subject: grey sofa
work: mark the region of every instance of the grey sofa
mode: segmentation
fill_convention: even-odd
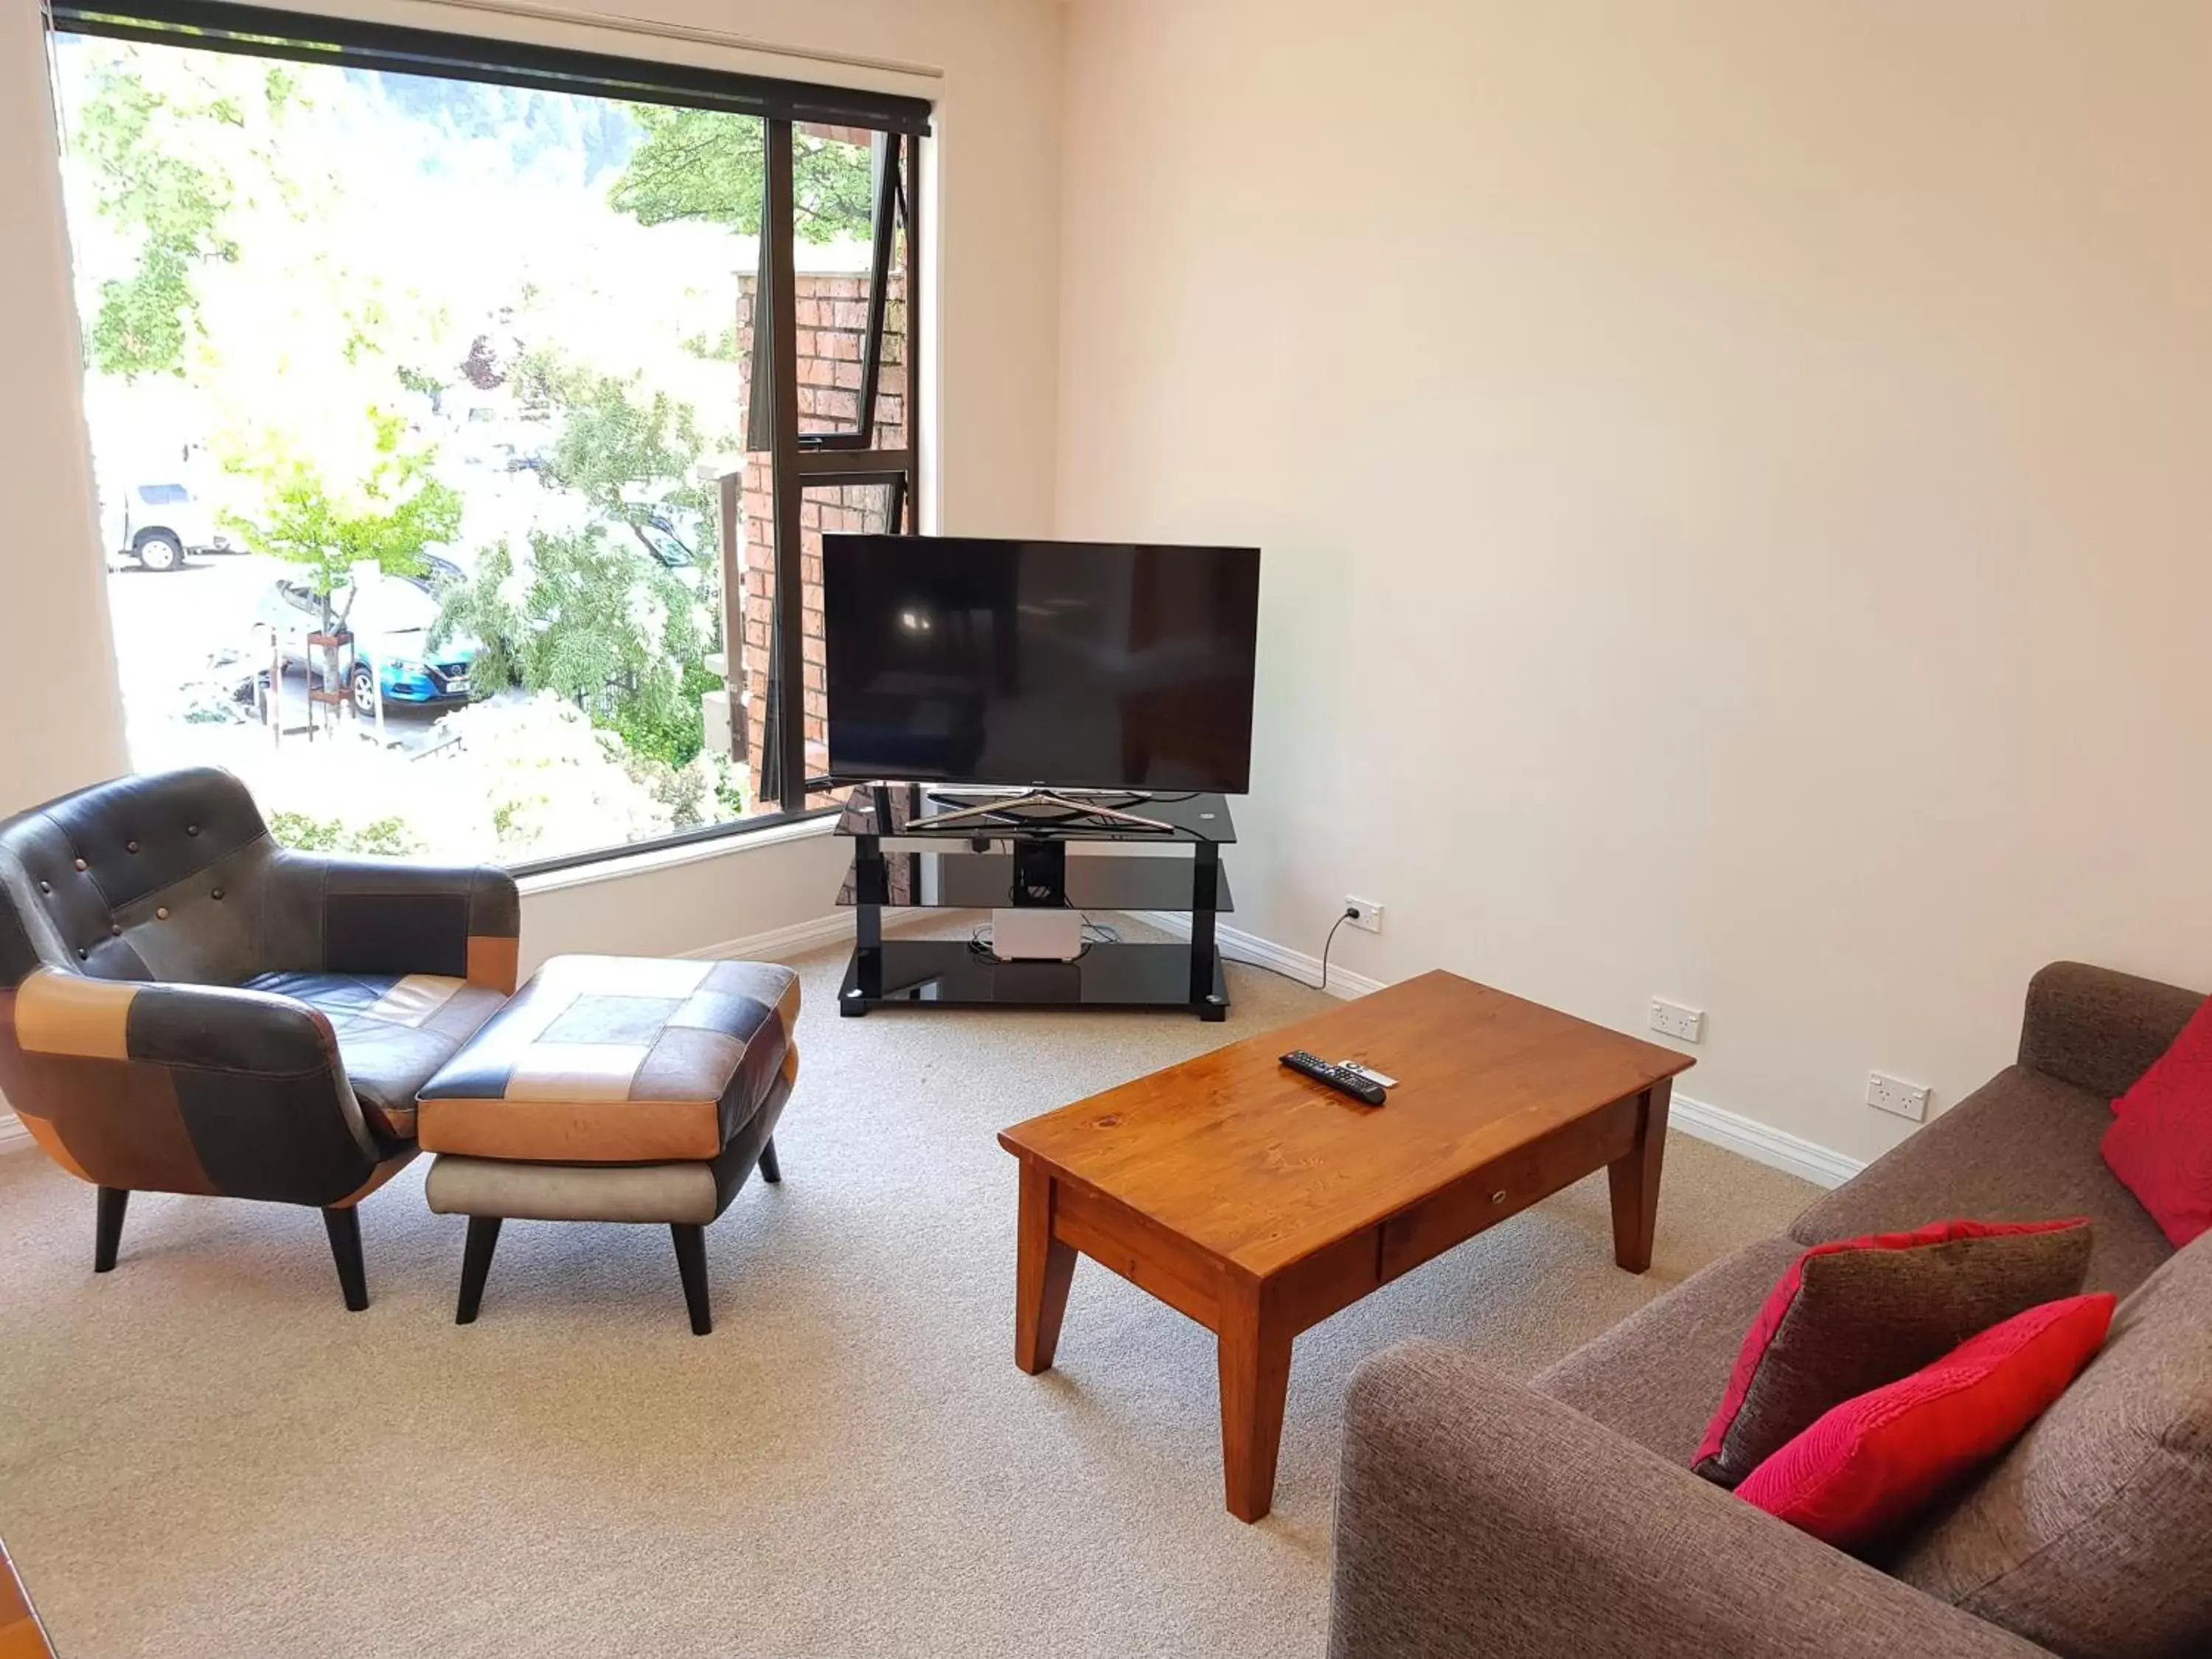
[[[2057,963],[2036,975],[2028,994],[2017,1063],[1801,1216],[1790,1230],[1717,1262],[1525,1385],[1436,1344],[1405,1344],[1364,1364],[1350,1389],[1336,1511],[1330,1659],[1559,1655],[1581,1659],[1686,1659],[2064,1655],[2069,1659],[2212,1655],[2212,1236],[2178,1254],[2099,1156],[2111,1102],[2162,1052],[2203,1000],[2201,994],[2081,964]],[[1690,1473],[1687,1465],[1756,1309],[1807,1244],[1956,1217],[2027,1219],[2088,1214],[2096,1230],[2088,1285],[2124,1297],[2106,1348],[2063,1398],[1987,1474],[1915,1535],[1873,1563],[1840,1553]]]

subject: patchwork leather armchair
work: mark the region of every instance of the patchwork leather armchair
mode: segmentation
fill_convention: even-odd
[[[245,786],[224,770],[197,769],[99,784],[0,822],[0,1091],[36,1142],[62,1166],[99,1188],[94,1272],[114,1267],[127,1198],[132,1189],[229,1196],[313,1206],[322,1211],[348,1309],[368,1306],[356,1206],[414,1158],[416,1091],[502,1004],[516,982],[520,902],[506,872],[300,853],[276,846]]]

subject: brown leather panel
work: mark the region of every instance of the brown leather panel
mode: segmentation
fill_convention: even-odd
[[[362,1187],[345,1197],[325,1207],[337,1209],[354,1206],[377,1190],[408,1165],[416,1157],[416,1148],[411,1146],[380,1164]]]
[[[19,989],[15,1013],[17,1041],[33,1053],[120,1060],[128,1058],[127,1036],[129,1011],[141,987],[136,982],[100,980],[40,968],[27,977]]]
[[[519,937],[471,935],[467,939],[465,976],[470,982],[487,986],[510,996],[515,990],[519,969]]]
[[[185,1125],[170,1072],[163,1066],[103,1059],[32,1055],[23,1057],[34,1082],[28,1097],[40,1100],[56,1133],[86,1177],[107,1187],[211,1195],[219,1190],[206,1171]]]
[[[521,1161],[583,1163],[636,1163],[712,1159],[722,1148],[719,1103],[714,1099],[645,1102],[549,1102],[528,1099],[434,1098],[422,1101],[417,1117],[418,1139],[422,1150]]]
[[[86,1182],[94,1182],[94,1178],[71,1155],[52,1125],[45,1120],[29,1113],[18,1110],[17,1118],[33,1140],[58,1164],[70,1173]]]
[[[799,1051],[794,1043],[787,1048],[780,1074],[786,1086],[796,1084],[799,1073]]]

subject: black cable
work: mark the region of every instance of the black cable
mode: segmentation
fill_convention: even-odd
[[[1321,957],[1321,978],[1319,988],[1325,992],[1327,988],[1329,951],[1337,932],[1348,921],[1355,919],[1358,914],[1356,909],[1347,907],[1333,925],[1325,939],[1324,948]]]

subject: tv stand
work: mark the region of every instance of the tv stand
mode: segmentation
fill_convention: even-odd
[[[1173,796],[1152,803],[1155,818],[1045,791],[931,814],[919,785],[863,785],[851,791],[836,831],[855,844],[853,862],[838,902],[854,908],[856,942],[838,998],[841,1015],[858,1018],[879,1006],[1179,1008],[1209,1022],[1224,1019],[1231,1004],[1215,935],[1217,915],[1233,908],[1219,850],[1236,837],[1226,800],[1218,793]],[[1190,941],[1093,941],[1074,960],[1000,960],[959,939],[884,938],[883,911],[900,908],[968,909],[1038,908],[1186,913],[1191,917]],[[1188,846],[1188,859],[1099,849],[1070,855],[1078,842]],[[1007,821],[1001,809],[1044,795],[1076,813]],[[927,850],[886,850],[886,839],[910,839]]]
[[[1037,788],[1018,795],[977,799],[974,797],[931,794],[930,799],[957,809],[916,820],[908,826],[910,830],[956,827],[986,821],[1013,827],[1045,829],[1088,827],[1092,823],[1116,829],[1172,835],[1175,826],[1166,822],[1098,804],[1097,800]],[[1115,797],[1133,805],[1146,800],[1148,797],[1122,793]]]

